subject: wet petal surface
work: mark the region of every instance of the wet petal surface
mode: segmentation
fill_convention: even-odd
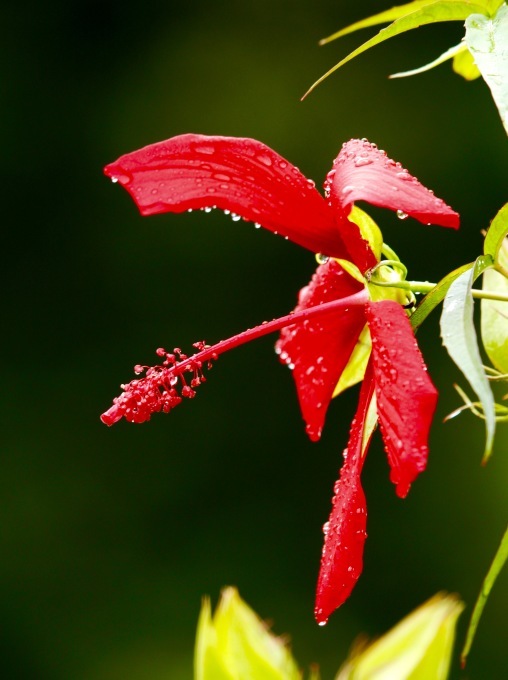
[[[372,339],[372,361],[376,391],[379,422],[391,470],[390,480],[396,484],[397,495],[404,498],[417,475],[425,469],[428,452],[428,436],[437,401],[437,392],[429,377],[409,321],[403,308],[396,302],[386,300],[366,304],[366,316]]]
[[[327,409],[338,381],[350,357],[365,323],[364,305],[357,305],[334,315],[329,315],[283,329],[275,348],[281,361],[289,366],[292,370],[296,385],[301,410],[309,437],[314,441],[320,438]],[[362,284],[355,280],[334,260],[330,259],[327,263],[318,267],[309,285],[300,291],[299,303],[294,312],[354,294],[362,289]]]
[[[343,258],[347,255],[330,208],[314,186],[297,168],[261,142],[245,138],[220,137],[186,134],[148,146],[123,156],[105,168],[105,174],[125,187],[143,215],[217,207],[275,232],[312,251]]]
[[[335,483],[332,512],[324,528],[325,538],[317,587],[315,613],[316,621],[323,625],[334,610],[340,606],[348,598],[362,571],[363,565],[363,553],[366,536],[366,502],[360,478],[364,458],[362,454],[364,429],[368,410],[374,391],[371,368],[369,366],[361,391],[358,409],[352,424],[348,446],[344,453],[344,463],[340,472],[340,479]]]

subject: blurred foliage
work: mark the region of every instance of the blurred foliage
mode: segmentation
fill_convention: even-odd
[[[378,441],[363,472],[369,511],[365,572],[353,596],[323,630],[312,621],[313,597],[325,521],[357,394],[341,395],[332,406],[321,444],[307,442],[289,372],[277,362],[270,337],[220,359],[202,392],[191,404],[139,428],[123,423],[108,431],[97,418],[138,363],[149,363],[158,345],[188,348],[196,340],[212,341],[289,310],[316,265],[313,256],[299,248],[218,214],[140,218],[128,198],[101,175],[101,167],[122,153],[185,131],[250,136],[269,144],[320,184],[344,140],[365,136],[396,158],[463,215],[459,233],[400,220],[385,211],[369,210],[408,267],[410,278],[435,280],[481,253],[482,231],[506,200],[506,137],[487,88],[481,81],[466,83],[445,66],[409,80],[387,81],[386,74],[428,61],[462,37],[461,25],[430,26],[358,58],[302,103],[298,100],[310,84],[356,45],[354,36],[320,49],[316,42],[336,28],[387,8],[381,0],[364,7],[338,1],[152,2],[147,8],[128,0],[55,0],[50,4],[31,1],[2,7],[2,169],[4,193],[4,354],[0,493],[1,677],[46,680],[184,679],[190,676],[194,632],[202,594],[233,582],[262,615],[274,616],[280,630],[290,630],[301,668],[319,659],[323,678],[330,678],[357,634],[383,631],[438,589],[459,592],[470,609],[505,525],[508,430],[500,426],[491,462],[481,470],[482,423],[466,414],[443,426],[439,419],[458,405],[452,384],[459,377],[438,341],[437,314],[419,330],[419,342],[441,396],[433,432],[430,466],[403,502],[385,482],[388,472]],[[503,572],[487,605],[465,678],[506,678],[508,666],[499,633],[508,605],[508,579]]]

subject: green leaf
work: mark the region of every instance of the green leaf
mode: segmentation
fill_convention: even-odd
[[[495,263],[497,263],[499,253],[505,237],[508,233],[508,202],[500,209],[492,221],[485,238],[484,245],[484,255],[491,255]]]
[[[194,671],[195,680],[235,680],[239,678],[248,678],[252,680],[301,680],[301,674],[284,641],[270,633],[267,627],[245,603],[234,588],[227,588],[223,592],[218,606],[212,621],[210,601],[204,599],[199,621],[195,648]]]
[[[403,5],[397,6],[367,18],[354,23],[321,40],[319,44],[323,45],[341,37],[361,29],[373,26],[392,22],[412,12],[429,5],[434,4],[435,0],[414,0],[414,1]]]
[[[466,19],[466,31],[465,40],[479,70],[490,89],[505,129],[508,135],[508,51],[506,47],[508,43],[508,6],[503,4],[493,18],[489,18],[481,14],[473,14]]]
[[[464,667],[473,642],[480,619],[487,600],[499,573],[508,559],[508,528],[507,528],[497,552],[482,585],[480,593],[474,607],[468,629],[464,646],[461,655],[462,666]]]
[[[388,678],[392,680],[445,680],[448,675],[457,619],[463,609],[463,605],[454,595],[438,594],[413,612],[387,633],[365,649],[354,649],[350,658],[340,671],[336,680],[374,680],[374,678]]]
[[[504,374],[508,373],[508,302],[491,299],[481,299],[481,332],[483,344],[486,352],[494,367]],[[508,277],[492,268],[485,271],[483,275],[483,290],[508,297]],[[497,261],[504,271],[508,273],[508,238],[502,238],[501,246],[497,253]]]
[[[333,394],[334,398],[350,387],[360,382],[364,377],[368,361],[370,357],[372,344],[371,339],[370,332],[366,324],[360,335],[346,367],[342,373],[338,383]]]
[[[409,12],[398,18],[372,38],[348,55],[314,83],[304,96],[308,95],[314,88],[335,71],[352,59],[370,48],[404,32],[432,23],[447,21],[464,20],[472,13],[477,13],[481,14],[484,10],[484,6],[481,1],[473,3],[468,0],[436,0],[435,2],[418,4],[415,10],[413,3],[406,6]]]
[[[481,73],[475,63],[472,55],[468,49],[464,49],[463,51],[457,53],[453,58],[452,67],[455,73],[461,76],[468,81],[472,81],[480,77]]]
[[[463,43],[459,43],[459,44],[449,49],[433,61],[419,68],[403,72],[396,73],[389,76],[392,79],[406,77],[416,75],[428,71],[437,66],[465,51],[467,52],[467,46]]]
[[[413,0],[415,1],[397,6],[349,25],[344,28],[321,40],[319,44],[323,45],[358,30],[394,21],[426,7],[437,4],[438,0]],[[480,12],[487,14],[491,13],[490,5],[494,5],[495,10],[504,0],[477,0],[473,5],[481,8]],[[455,0],[458,2],[463,2],[463,0]],[[477,11],[472,9],[470,12]]]
[[[459,276],[473,267],[475,263],[471,263],[462,266],[451,272],[440,281],[422,300],[415,311],[410,317],[410,321],[414,331],[416,331],[429,315],[443,300],[450,286]]]
[[[464,375],[477,395],[481,403],[485,417],[486,429],[486,440],[483,463],[489,458],[492,448],[496,423],[494,400],[490,386],[485,374],[478,346],[473,317],[473,299],[471,291],[473,282],[493,263],[490,254],[477,258],[474,267],[470,270],[463,273],[451,284],[444,300],[440,324],[443,343],[452,359]]]

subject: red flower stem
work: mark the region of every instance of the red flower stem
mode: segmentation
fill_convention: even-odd
[[[211,346],[207,346],[205,349],[178,363],[178,373],[182,372],[186,367],[195,365],[196,361],[204,362],[215,358],[225,352],[263,336],[279,330],[287,326],[302,323],[313,318],[340,311],[347,312],[351,307],[365,304],[369,299],[367,291],[364,289],[350,296],[291,313],[287,315],[262,324]]]

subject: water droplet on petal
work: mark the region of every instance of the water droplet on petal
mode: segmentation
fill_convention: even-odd
[[[407,213],[400,209],[399,208],[396,212],[397,218],[401,220],[404,220],[408,218],[408,213]]]
[[[359,167],[369,165],[373,162],[372,159],[364,157],[359,157],[355,158],[354,163],[355,167]]]
[[[316,262],[317,260],[318,264],[323,265],[327,263],[329,261],[330,257],[326,255],[321,253],[317,253],[316,256]]]

